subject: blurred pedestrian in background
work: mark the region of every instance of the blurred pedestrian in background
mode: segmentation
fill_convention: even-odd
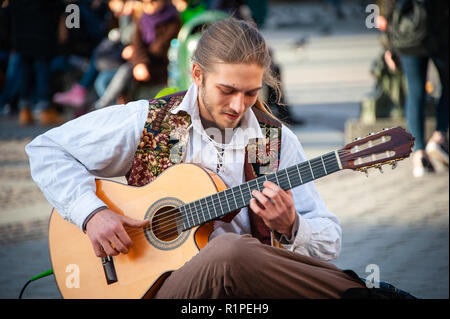
[[[10,36],[11,32],[10,17],[10,10],[9,1],[4,0],[0,0],[0,116],[10,115],[11,111],[11,107],[10,102],[17,96],[19,89],[20,81],[11,81],[15,77],[12,73],[13,68],[10,66],[8,70],[8,65],[11,65],[8,60],[9,60],[11,48],[11,41]]]
[[[129,59],[132,53],[132,38],[135,32],[137,20],[139,19],[139,14],[140,10],[136,10],[137,6],[140,2],[132,0],[113,0],[108,2],[111,9],[117,17],[118,21],[118,27],[110,31],[108,38],[103,41],[97,49],[96,58],[96,66],[100,73],[94,83],[95,90],[99,98],[93,106],[97,109],[113,104],[121,93],[121,89],[124,85],[116,81],[112,81],[116,75],[121,73],[124,67],[126,71],[129,69],[127,60]],[[118,89],[114,88],[118,85]]]
[[[83,27],[83,32],[94,49],[103,41],[109,30],[109,22],[107,18],[105,18],[106,9],[103,5],[103,1],[99,0],[79,0],[75,3],[80,9],[80,23]],[[96,49],[90,51],[90,56],[88,68],[84,72],[82,78],[76,83],[66,92],[58,92],[53,97],[53,101],[58,104],[70,106],[76,108],[80,108],[85,105],[88,91],[94,84],[95,80],[99,73],[96,64]],[[71,53],[77,53],[71,50],[68,51]]]
[[[9,0],[9,7],[11,52],[9,58],[6,82],[0,100],[1,107],[5,110],[5,104],[10,103],[16,90],[19,96],[18,105],[20,110],[19,121],[22,126],[32,124],[35,118],[39,118],[42,125],[46,125],[55,121],[55,111],[50,108],[50,87],[51,79],[50,62],[57,52],[57,34],[59,18],[62,10],[61,2],[57,0],[50,1],[42,0],[29,1],[25,0]]]
[[[0,106],[2,113],[10,114],[11,108],[10,103],[17,101],[16,95],[21,95],[17,103],[20,109],[19,119],[21,124],[26,125],[33,123],[35,117],[39,117],[41,125],[56,125],[63,122],[62,113],[63,105],[75,109],[74,117],[79,116],[93,108],[97,109],[115,104],[122,104],[134,99],[151,98],[168,85],[168,52],[171,40],[177,37],[182,24],[180,11],[185,22],[208,10],[221,10],[255,24],[253,17],[263,14],[253,12],[255,1],[181,0],[38,0],[28,7],[26,0],[2,0],[5,4],[1,12],[7,19],[1,19],[5,27],[0,34],[4,39],[0,39],[3,49],[3,61],[7,68],[0,98]],[[268,103],[283,121],[290,124],[301,124],[301,120],[295,120],[285,102],[276,100],[273,88],[268,87],[265,95]],[[79,8],[80,26],[75,28],[67,28],[66,21],[68,14],[65,9],[68,4],[74,4]],[[280,66],[274,63],[271,67],[277,78],[281,80]],[[258,20],[261,27],[264,19],[262,15]],[[267,2],[257,2],[261,6],[267,6]],[[11,48],[7,48],[9,40]]]
[[[448,166],[448,145],[447,134],[449,123],[449,73],[448,56],[449,52],[448,37],[448,23],[449,5],[448,1],[416,0],[383,0],[379,2],[382,9],[376,23],[379,29],[388,33],[391,49],[386,52],[385,56],[387,64],[394,70],[397,66],[393,58],[393,54],[399,54],[401,65],[407,81],[407,92],[405,110],[408,129],[416,137],[413,156],[413,176],[420,177],[435,170],[429,157],[433,157]],[[426,86],[428,66],[430,59],[438,70],[441,86],[441,94],[436,107],[436,129],[427,143],[425,139],[425,122]]]
[[[181,19],[179,13],[169,0],[142,0],[142,7],[143,13],[140,19],[132,41],[133,53],[130,59],[133,66],[132,72],[135,79],[144,89],[141,94],[138,89],[135,93],[137,98],[141,97],[145,98],[154,97],[158,91],[167,86],[168,76],[168,67],[169,61],[167,56],[171,40],[176,38],[181,27]]]
[[[112,79],[102,98],[95,105],[96,108],[101,108],[112,104],[114,100],[122,94],[128,89],[131,93],[133,99],[148,98],[154,97],[159,91],[167,86],[168,78],[168,65],[169,63],[167,55],[170,45],[171,39],[176,38],[181,27],[181,19],[179,13],[169,0],[142,0],[142,14],[139,19],[130,45],[123,52],[123,57],[129,62],[122,65],[118,70]],[[134,78],[135,81],[130,88],[130,81]]]

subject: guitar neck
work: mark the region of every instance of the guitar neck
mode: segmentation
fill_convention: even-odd
[[[263,183],[266,181],[270,181],[276,184],[285,190],[288,190],[343,169],[337,152],[334,151],[329,153],[273,173],[265,175],[242,184],[179,207],[180,211],[183,216],[183,225],[180,225],[183,230],[186,230],[212,220],[249,205],[252,196],[251,192],[256,189],[260,191],[264,188]]]

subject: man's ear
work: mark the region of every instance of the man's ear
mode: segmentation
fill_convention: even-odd
[[[194,62],[192,68],[192,77],[194,82],[197,86],[201,86],[203,82],[203,75],[204,77],[203,71],[200,66],[199,64]]]

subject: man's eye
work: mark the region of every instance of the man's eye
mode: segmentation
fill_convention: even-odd
[[[226,95],[229,95],[233,93],[233,91],[231,90],[225,90],[221,89],[221,92]]]

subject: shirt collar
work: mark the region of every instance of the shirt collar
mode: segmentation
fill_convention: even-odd
[[[261,130],[259,123],[252,109],[253,108],[249,108],[242,118],[240,124],[236,129],[230,144],[239,144],[243,143],[248,144],[248,139],[257,138],[263,138],[265,137]],[[192,123],[201,123],[200,118],[199,110],[197,100],[198,93],[198,89],[197,85],[193,83],[188,90],[180,105],[171,111],[172,114],[176,114],[181,111],[184,111],[190,115]],[[194,128],[198,128],[203,130],[203,126],[201,124],[198,126],[194,124]]]

